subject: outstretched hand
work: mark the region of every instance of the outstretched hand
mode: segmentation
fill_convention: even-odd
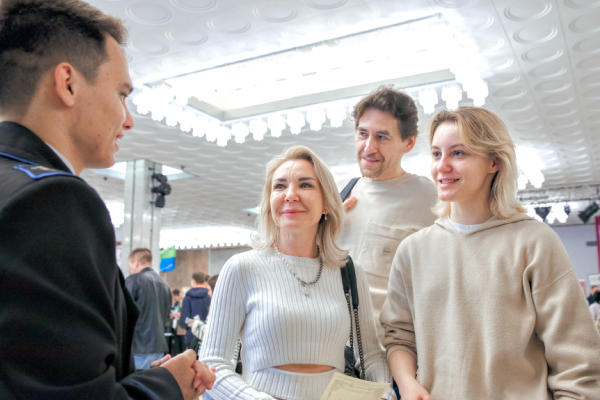
[[[433,400],[433,399],[426,389],[415,380],[413,384],[407,385],[402,388],[401,393],[402,400]]]
[[[349,211],[356,205],[357,201],[356,197],[351,197],[346,200],[343,203],[345,211],[347,212]]]
[[[196,360],[197,354],[192,350],[186,350],[185,352],[163,363],[160,366],[169,370],[179,385],[185,400],[190,400],[195,399],[207,389],[211,389],[215,379],[214,372],[209,369],[206,365],[200,363]]]
[[[206,365],[197,361],[195,361],[192,366],[196,373],[194,378],[193,385],[197,392],[201,395],[207,390],[211,390],[213,386],[215,379],[215,368],[210,368]]]

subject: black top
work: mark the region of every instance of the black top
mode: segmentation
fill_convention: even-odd
[[[55,153],[33,132],[16,123],[2,122],[0,126],[0,399],[90,400],[125,399],[184,399],[173,376],[164,367],[135,373],[131,348],[134,325],[140,312],[126,289],[123,276],[115,261],[115,238],[108,211],[97,193],[81,179],[73,175]]]
[[[139,273],[128,276],[125,281],[127,287],[140,310],[140,315],[136,324],[133,339],[133,354],[143,354],[168,353],[168,346],[164,336],[165,328],[169,323],[172,298],[170,290],[166,281],[158,275],[155,271],[148,267],[143,269]]]

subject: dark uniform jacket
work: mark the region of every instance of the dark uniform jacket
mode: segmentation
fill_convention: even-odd
[[[125,281],[127,287],[133,298],[140,310],[140,314],[135,327],[133,339],[133,354],[145,354],[168,353],[168,346],[164,334],[169,322],[172,298],[170,290],[166,281],[158,275],[155,271],[148,267],[135,274],[128,276]]]
[[[174,377],[163,367],[135,374],[131,346],[134,327],[139,312],[125,286],[123,276],[115,262],[115,237],[109,214],[98,194],[81,179],[73,175],[55,153],[33,132],[16,123],[0,122],[0,399],[89,400],[130,399],[183,399],[182,394]]]

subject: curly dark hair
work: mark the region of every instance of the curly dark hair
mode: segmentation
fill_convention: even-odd
[[[92,84],[97,77],[99,67],[108,57],[106,46],[106,36],[112,36],[121,46],[126,42],[127,32],[121,20],[105,14],[81,0],[0,0],[0,112],[15,111],[21,113],[26,112],[44,74],[62,62],[68,62]]]
[[[374,109],[391,114],[398,122],[398,127],[402,140],[404,141],[411,137],[418,135],[418,110],[413,99],[405,93],[394,89],[392,85],[380,86],[380,87],[357,103],[352,113],[352,116],[355,123],[355,128],[358,129],[360,119],[367,110]]]

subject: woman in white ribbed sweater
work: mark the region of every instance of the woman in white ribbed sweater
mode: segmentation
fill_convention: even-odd
[[[216,381],[210,395],[214,399],[319,400],[335,371],[344,373],[344,349],[349,337],[351,319],[343,290],[340,269],[345,263],[347,252],[338,248],[335,242],[343,223],[344,211],[333,177],[323,162],[306,147],[294,146],[268,163],[259,221],[260,239],[253,244],[254,250],[234,256],[225,265],[219,277],[211,306],[211,319],[200,353],[200,360],[216,370]],[[356,264],[357,284],[360,298],[359,313],[365,364],[365,375],[368,380],[390,382],[391,378],[383,349],[377,338],[368,288],[363,270]],[[243,376],[236,374],[230,361],[238,335],[242,340]],[[396,399],[391,388],[384,398]]]

